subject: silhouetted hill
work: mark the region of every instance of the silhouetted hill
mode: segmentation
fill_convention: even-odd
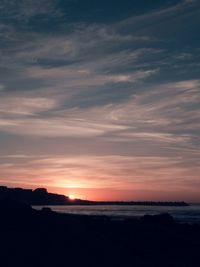
[[[30,189],[14,188],[0,187],[0,200],[5,198],[8,199],[32,205],[64,205],[69,203],[69,198],[63,195],[48,193],[46,189],[44,188],[40,188],[33,190]]]
[[[10,200],[28,204],[31,205],[132,205],[165,206],[188,206],[188,204],[184,202],[161,202],[139,201],[141,202],[136,201],[132,202],[116,201],[91,201],[78,199],[70,200],[68,196],[58,194],[50,193],[49,194],[45,188],[38,188],[34,190],[29,189],[15,188],[9,188],[4,186],[0,186],[0,201],[3,199],[8,199]]]

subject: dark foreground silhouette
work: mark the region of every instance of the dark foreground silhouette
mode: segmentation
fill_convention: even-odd
[[[165,214],[154,216],[145,216],[140,219],[128,219],[121,221],[114,221],[106,217],[70,215],[56,213],[45,207],[42,211],[37,211],[33,209],[28,205],[6,200],[7,201],[0,200],[0,267],[35,267],[42,266],[47,267],[52,266],[57,267],[64,266],[111,267],[130,267],[134,266],[159,267],[196,267],[200,266],[200,226],[196,225],[180,224],[176,223],[170,215]]]
[[[30,189],[14,188],[8,188],[4,186],[0,186],[0,201],[3,199],[10,199],[24,203],[32,205],[135,205],[158,206],[188,206],[188,204],[184,202],[163,202],[141,201],[134,201],[129,202],[115,201],[109,202],[111,201],[94,201],[84,200],[78,199],[70,200],[70,198],[64,195],[50,193],[44,188],[38,188],[34,190]]]

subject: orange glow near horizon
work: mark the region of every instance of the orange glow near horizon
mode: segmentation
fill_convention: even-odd
[[[17,187],[27,189],[46,188],[49,193],[61,194],[74,204],[74,199],[97,201],[179,201],[200,203],[200,81],[199,71],[200,41],[196,36],[200,25],[200,0],[178,0],[152,1],[124,1],[92,1],[89,6],[80,0],[41,0],[33,7],[34,1],[0,0],[0,50],[3,54],[0,72],[0,186]]]
[[[174,191],[173,192],[167,191],[156,191],[140,189],[134,190],[106,188],[73,188],[73,192],[71,188],[58,188],[48,187],[48,191],[56,193],[63,194],[67,196],[72,200],[76,198],[85,200],[102,201],[180,201],[195,202],[199,202],[199,195],[198,190],[192,194],[185,191],[180,192]]]
[[[1,175],[5,177],[0,181],[9,187],[15,187],[30,188],[34,189],[40,187],[47,188],[48,192],[62,194],[68,196],[72,195],[78,199],[100,201],[177,201],[200,202],[199,189],[191,184],[186,183],[186,179],[181,178],[172,183],[172,174],[175,173],[179,177],[185,177],[183,171],[180,167],[173,165],[174,160],[169,157],[141,157],[119,156],[114,155],[110,156],[96,156],[51,157],[34,160],[26,167],[20,165],[22,160],[21,158],[14,159],[9,157],[3,160],[14,163],[12,165],[5,163],[1,169]],[[199,174],[195,171],[189,173],[193,178],[197,180]],[[7,180],[11,175],[16,178],[8,183]],[[15,167],[16,161],[20,162],[18,168]],[[188,190],[188,185],[190,185],[190,190]]]
[[[13,183],[6,183],[5,186],[12,188],[19,187],[27,189],[35,189],[39,187],[46,188],[50,194],[51,193],[61,194],[67,196],[72,200],[77,199],[89,200],[98,201],[179,201],[194,202],[199,203],[200,201],[198,188],[189,193],[187,190],[180,190],[182,191],[174,190],[175,191],[168,190],[164,191],[160,190],[155,190],[143,188],[127,189],[102,188],[75,188],[57,187],[45,185],[36,185]]]

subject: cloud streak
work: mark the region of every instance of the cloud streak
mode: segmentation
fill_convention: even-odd
[[[128,9],[125,17],[94,17],[98,4],[85,11],[86,16],[77,17],[82,6],[81,1],[20,1],[10,0],[0,2],[0,53],[1,57],[0,68],[0,166],[1,174],[0,181],[12,181],[13,184],[20,180],[25,184],[38,184],[65,187],[65,186],[101,188],[106,187],[145,190],[160,191],[164,188],[180,191],[188,187],[195,191],[199,170],[198,164],[200,143],[200,118],[199,41],[196,36],[200,23],[200,7],[198,1],[174,1],[142,6],[136,1],[131,16]],[[124,8],[124,3],[120,2],[121,8]]]

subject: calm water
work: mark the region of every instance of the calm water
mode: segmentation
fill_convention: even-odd
[[[177,221],[193,223],[200,223],[200,204],[192,204],[187,207],[169,207],[147,206],[119,206],[121,205],[111,206],[107,205],[103,206],[34,206],[33,208],[37,209],[41,209],[44,207],[50,207],[54,211],[62,213],[72,214],[89,215],[104,215],[112,217],[117,219],[118,218],[136,217],[140,217],[146,214],[153,215],[167,212],[173,216]]]

